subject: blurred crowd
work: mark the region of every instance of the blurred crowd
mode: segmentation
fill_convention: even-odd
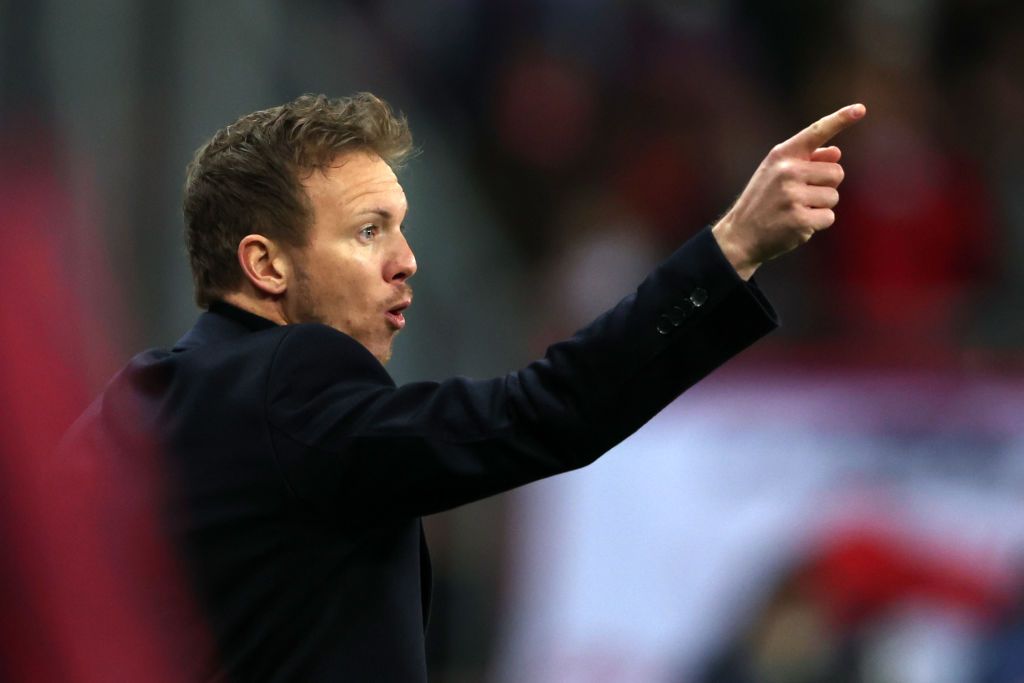
[[[772,294],[785,301],[786,335],[817,343],[841,342],[938,353],[971,347],[1015,349],[1024,339],[1018,311],[1024,294],[1018,264],[1024,255],[1024,209],[1019,158],[1024,127],[1024,13],[1019,3],[958,1],[760,2],[504,2],[494,0],[418,6],[407,2],[365,3],[366,12],[421,98],[455,119],[470,145],[472,163],[523,259],[535,301],[546,301],[538,333],[546,340],[562,335],[628,289],[653,261],[725,210],[770,145],[846,102],[864,101],[871,121],[839,139],[848,173],[834,232],[798,260],[765,274]]]
[[[236,116],[311,91],[373,90],[407,112],[424,153],[408,170],[412,240],[422,263],[421,293],[394,369],[399,379],[504,371],[576,329],[632,288],[653,264],[725,211],[771,146],[844,103],[865,102],[869,119],[838,139],[846,172],[836,226],[797,255],[763,268],[757,276],[785,322],[765,353],[836,362],[1018,371],[1024,355],[1024,92],[1024,4],[1014,0],[856,0],[837,4],[804,0],[440,0],[317,0],[211,3],[89,2],[1,0],[0,13],[0,203],[4,239],[21,247],[19,289],[42,297],[34,308],[57,316],[41,323],[56,346],[93,388],[143,344],[169,344],[194,316],[180,232],[179,196],[184,164],[204,138]],[[489,667],[502,610],[506,505],[498,500],[430,522],[438,569],[431,658],[438,681],[481,681]],[[856,646],[796,654],[821,665],[814,675],[751,673],[736,662],[788,662],[790,644],[772,634],[779,622],[811,629],[831,560],[826,556],[784,578],[757,625],[709,662],[708,681],[840,681],[828,671]],[[1003,604],[991,621],[991,661],[1007,668],[986,673],[985,683],[1003,683],[1021,675],[1021,607]],[[31,279],[61,278],[59,291]]]

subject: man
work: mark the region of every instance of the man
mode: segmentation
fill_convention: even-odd
[[[384,368],[413,297],[409,282],[418,267],[401,229],[407,202],[394,170],[411,148],[408,128],[379,98],[365,94],[338,100],[311,96],[243,117],[218,133],[198,151],[188,171],[184,203],[187,241],[199,305],[209,309],[172,349],[148,351],[132,360],[79,422],[72,440],[88,435],[126,456],[151,437],[161,446],[168,473],[167,520],[216,644],[217,660],[208,674],[239,681],[425,681],[424,634],[429,605],[430,569],[419,516],[455,507],[537,479],[588,464],[640,427],[677,395],[775,326],[773,309],[749,280],[760,264],[799,245],[831,224],[842,175],[838,148],[820,146],[865,113],[860,104],[841,109],[772,150],[725,218],[678,249],[629,296],[571,339],[551,347],[543,359],[500,379],[416,383],[397,388]]]

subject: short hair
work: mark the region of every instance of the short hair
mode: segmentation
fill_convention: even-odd
[[[349,97],[331,99],[323,95],[303,95],[286,104],[249,114],[220,130],[197,150],[187,170],[183,201],[186,246],[193,275],[196,303],[203,308],[241,285],[243,274],[237,260],[237,246],[245,235],[257,233],[299,248],[307,243],[313,210],[301,181],[314,171],[326,169],[341,152],[360,149],[374,152],[396,170],[412,153],[412,138],[405,116],[394,114],[387,103],[370,93],[359,93]]]

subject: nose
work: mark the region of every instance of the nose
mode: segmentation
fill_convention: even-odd
[[[396,238],[395,249],[386,263],[384,275],[385,280],[389,282],[404,282],[415,274],[417,267],[415,256],[403,234],[396,231]]]

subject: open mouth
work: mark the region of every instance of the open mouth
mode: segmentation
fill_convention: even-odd
[[[385,315],[390,325],[398,330],[402,329],[405,325],[404,311],[408,308],[411,302],[407,301],[399,304],[388,310]]]

